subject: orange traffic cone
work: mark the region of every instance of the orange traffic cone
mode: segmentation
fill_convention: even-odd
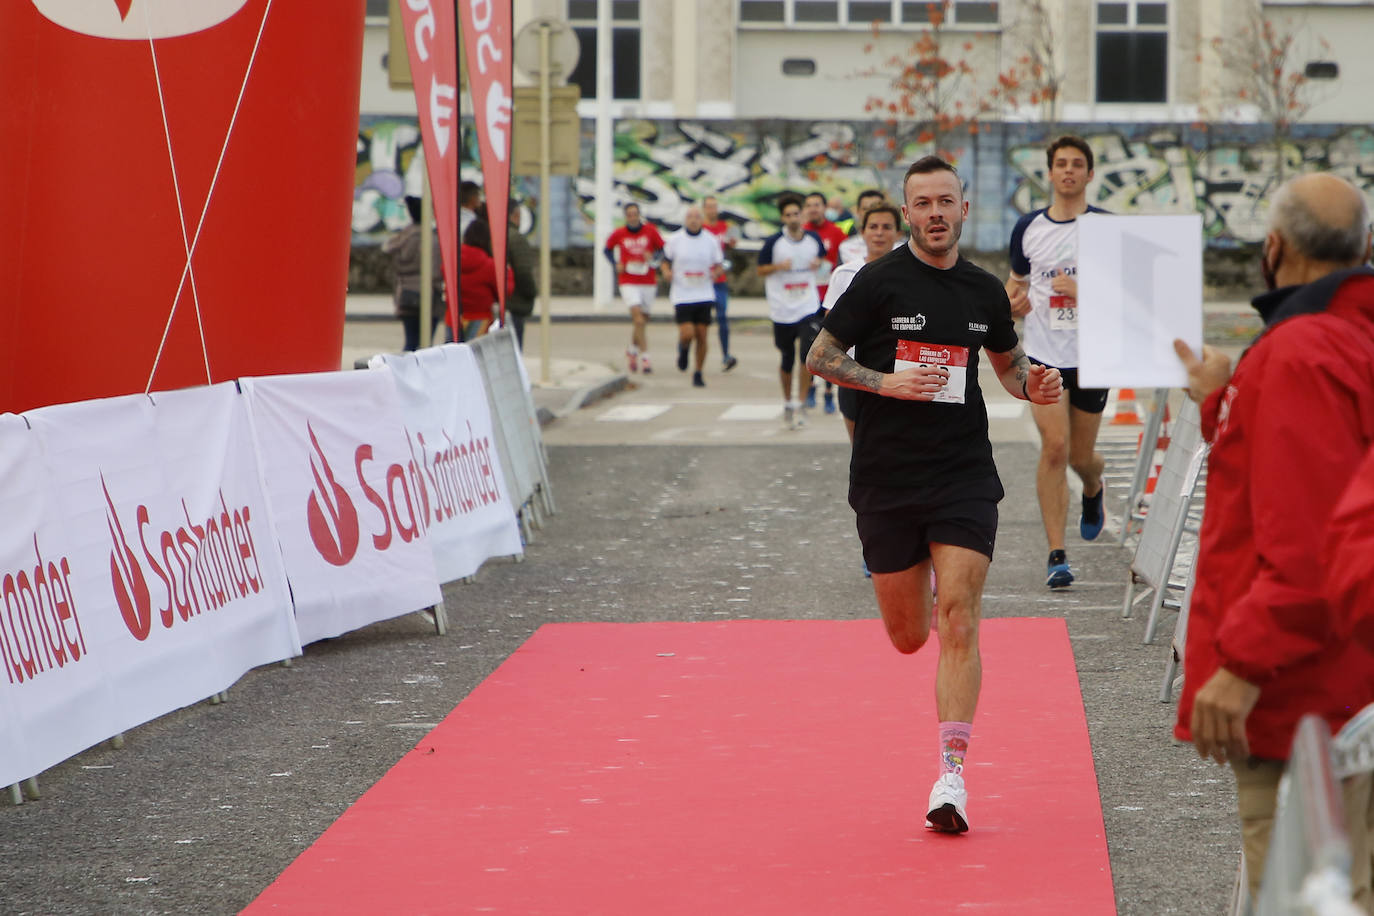
[[[1141,425],[1142,421],[1137,410],[1135,393],[1133,388],[1122,388],[1119,392],[1115,411],[1110,425]]]
[[[1153,494],[1156,487],[1164,458],[1164,453],[1163,449],[1156,449],[1151,462],[1151,471],[1144,490],[1145,494]]]

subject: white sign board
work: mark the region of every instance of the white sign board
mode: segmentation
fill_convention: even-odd
[[[1200,214],[1154,215],[1115,215],[1089,213],[1078,217],[1078,251],[1077,255],[1079,378],[1084,387],[1185,387],[1187,375],[1173,348],[1173,341],[1180,338],[1198,353],[1202,345],[1202,222]]]
[[[252,667],[300,654],[300,644],[290,611],[290,597],[249,436],[245,406],[231,383],[210,387],[57,405],[0,421],[0,651],[0,785],[26,778],[106,738],[227,688]]]
[[[440,603],[442,599],[427,535],[428,515],[424,508],[423,469],[412,453],[392,373],[385,367],[377,370],[245,378],[239,380],[248,401],[254,442],[293,600],[302,645]]]
[[[519,528],[503,473],[480,371],[470,346],[452,344],[404,354],[374,358],[374,366],[386,366],[394,378],[413,458],[423,471],[414,480],[439,580],[444,583],[475,574],[485,560],[492,557],[517,555],[523,552]]]

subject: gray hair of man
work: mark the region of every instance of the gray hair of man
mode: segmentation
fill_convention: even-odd
[[[1368,205],[1363,193],[1352,184],[1335,176],[1327,176],[1348,185],[1351,194],[1348,202],[1357,204],[1350,207],[1314,207],[1311,194],[1295,192],[1294,185],[1309,176],[1301,176],[1285,183],[1275,195],[1269,213],[1269,229],[1278,233],[1304,256],[1315,261],[1338,264],[1358,264],[1364,261],[1369,250],[1370,230]]]

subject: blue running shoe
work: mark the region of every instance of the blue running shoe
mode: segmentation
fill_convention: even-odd
[[[1105,488],[1104,485],[1094,497],[1082,496],[1082,513],[1080,523],[1080,533],[1083,540],[1092,541],[1102,532],[1105,522],[1104,500]]]
[[[804,406],[808,408],[816,408],[816,394],[815,387],[813,384],[808,390],[804,402]]]
[[[1065,550],[1053,550],[1049,555],[1046,585],[1051,588],[1061,588],[1069,586],[1074,581],[1074,577],[1068,565]]]
[[[863,575],[867,578],[871,578],[872,574],[867,565],[866,560],[861,560]]]
[[[823,396],[824,410],[825,414],[834,414],[836,411],[835,394],[830,391],[826,391]]]

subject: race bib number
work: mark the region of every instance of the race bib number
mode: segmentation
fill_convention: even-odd
[[[1078,330],[1078,316],[1076,299],[1071,297],[1059,295],[1051,295],[1049,299],[1050,313],[1050,326],[1052,330]]]
[[[785,298],[790,302],[795,302],[800,301],[806,297],[810,284],[804,282],[786,283],[784,289]]]
[[[626,273],[632,275],[645,275],[649,273],[650,269],[648,263],[642,260],[633,260],[628,262],[625,267]]]
[[[965,402],[969,348],[942,344],[933,344],[907,340],[898,340],[894,371],[924,367],[943,367],[949,371],[946,386],[933,397],[933,402],[961,404]]]

